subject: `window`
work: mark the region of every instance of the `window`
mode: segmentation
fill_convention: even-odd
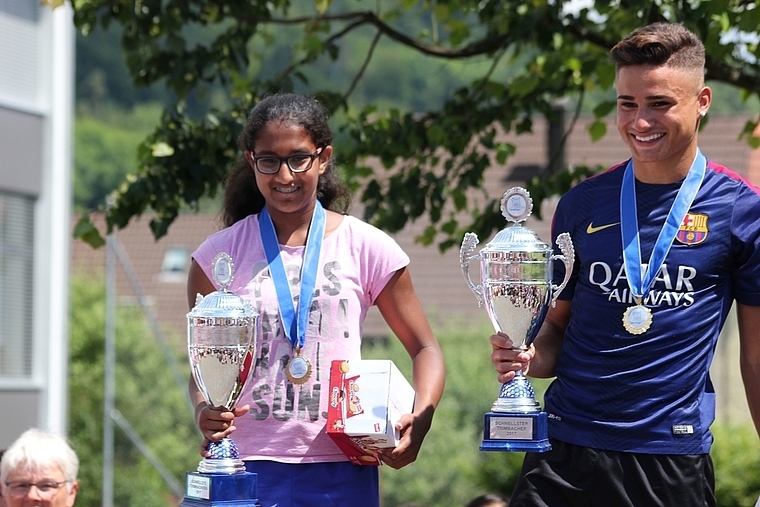
[[[0,324],[0,378],[30,378],[32,374],[33,266],[34,199],[20,195],[0,192]]]
[[[0,0],[0,68],[0,96],[32,106],[39,106],[41,59],[40,52],[41,44],[49,34],[42,33],[39,21],[40,15],[40,2],[32,0]]]
[[[190,253],[187,247],[181,246],[169,246],[165,252],[162,264],[160,279],[163,281],[185,281],[190,259]]]
[[[40,2],[30,2],[27,0],[2,0],[0,3],[0,11],[19,18],[30,21],[35,22],[39,19]]]

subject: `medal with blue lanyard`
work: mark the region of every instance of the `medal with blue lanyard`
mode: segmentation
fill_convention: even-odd
[[[642,274],[640,241],[638,227],[633,160],[629,160],[622,180],[620,200],[621,230],[624,266],[630,290],[636,301],[635,305],[628,308],[623,315],[623,325],[628,332],[635,335],[645,333],[652,324],[652,311],[642,303],[647,295],[674,241],[680,227],[701,185],[706,170],[706,159],[698,149],[696,157],[674,200],[665,222],[654,245],[646,271]]]
[[[300,290],[297,308],[294,303],[290,290],[275,230],[266,206],[262,209],[259,220],[261,237],[278,300],[284,332],[294,350],[294,356],[290,358],[285,367],[285,374],[293,384],[304,384],[311,375],[312,366],[309,360],[299,355],[305,343],[309,312],[315,290],[319,259],[325,227],[326,213],[317,199],[309,228],[300,275]]]

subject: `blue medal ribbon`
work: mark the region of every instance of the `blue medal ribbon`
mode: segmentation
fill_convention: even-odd
[[[309,311],[315,290],[319,259],[325,230],[326,214],[324,209],[317,199],[309,228],[301,271],[300,282],[300,291],[297,314],[281,256],[278,239],[270,216],[265,205],[261,212],[259,223],[261,236],[270,272],[275,288],[279,304],[281,317],[285,334],[289,341],[296,350],[300,350],[305,342]]]
[[[620,199],[621,231],[623,251],[623,259],[630,291],[637,299],[638,304],[642,304],[642,300],[649,292],[654,280],[662,265],[674,241],[680,227],[701,185],[706,169],[706,159],[698,148],[696,157],[674,200],[665,222],[654,245],[646,271],[642,275],[640,240],[638,227],[633,160],[629,160],[622,180]]]

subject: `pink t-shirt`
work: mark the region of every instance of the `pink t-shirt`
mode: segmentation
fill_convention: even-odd
[[[212,281],[211,266],[216,255],[224,251],[232,257],[235,270],[230,290],[251,301],[253,308],[260,316],[253,372],[237,404],[251,406],[249,414],[234,421],[237,429],[232,436],[244,459],[266,459],[295,463],[342,461],[347,459],[325,432],[331,361],[337,359],[359,359],[363,322],[368,309],[396,271],[409,264],[409,258],[392,238],[378,229],[352,216],[345,216],[338,228],[323,240],[316,288],[310,311],[305,344],[300,354],[312,363],[311,379],[301,385],[294,385],[286,378],[283,367],[293,354],[292,346],[283,333],[277,298],[259,232],[258,215],[252,215],[208,237],[192,256]],[[300,287],[300,273],[304,248],[279,245],[292,296],[297,297]]]

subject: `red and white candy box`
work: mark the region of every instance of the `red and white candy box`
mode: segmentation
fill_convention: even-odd
[[[403,414],[412,412],[415,395],[415,391],[391,360],[358,360],[354,361],[336,360],[331,362],[330,377],[330,398],[328,410],[327,432],[352,463],[359,465],[380,465],[376,453],[378,449],[395,447],[401,435],[394,427]]]

